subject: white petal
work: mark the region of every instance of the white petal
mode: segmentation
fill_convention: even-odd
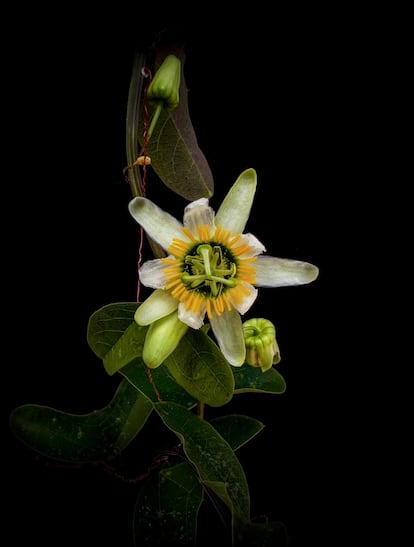
[[[194,329],[198,329],[202,327],[204,320],[206,309],[205,305],[203,305],[198,313],[195,313],[186,309],[183,303],[179,303],[178,316],[181,321],[190,327]]]
[[[244,282],[240,282],[250,293],[244,297],[242,302],[235,302],[232,298],[232,291],[230,290],[226,292],[226,295],[229,299],[231,303],[237,310],[241,314],[245,314],[250,308],[254,302],[257,297],[258,291],[251,284]]]
[[[266,251],[266,249],[262,243],[253,235],[249,233],[242,235],[235,245],[236,247],[245,244],[249,246],[249,250],[238,256],[242,259],[244,258],[248,258],[256,256]]]
[[[242,233],[248,220],[256,188],[257,180],[256,170],[252,169],[248,169],[242,172],[225,197],[216,215],[215,222],[216,226],[220,225],[225,229],[230,231],[234,234]]]
[[[317,267],[312,264],[306,262],[269,256],[259,256],[254,264],[256,271],[256,286],[261,287],[277,287],[298,285],[310,283],[316,279],[319,271]]]
[[[161,318],[173,312],[178,306],[178,300],[170,295],[172,294],[162,290],[155,290],[137,309],[134,316],[135,321],[140,325],[148,325]]]
[[[158,289],[164,289],[167,284],[167,279],[164,273],[164,271],[167,266],[159,259],[155,259],[147,261],[143,264],[139,270],[139,278],[141,282],[144,286],[153,288]]]
[[[148,199],[141,197],[135,197],[129,204],[129,210],[134,219],[139,223],[151,238],[161,245],[164,249],[168,249],[174,238],[185,240],[187,239],[182,230],[182,224],[171,215],[164,211]]]
[[[214,227],[214,212],[212,208],[208,205],[208,200],[205,198],[201,198],[187,205],[184,211],[184,225],[189,229],[195,234],[197,234],[196,226],[203,226],[207,225],[213,227]]]
[[[232,309],[231,311],[225,311],[218,317],[215,313],[210,321],[211,326],[220,349],[228,362],[233,366],[240,366],[244,364],[246,352],[241,318],[239,314],[236,310]]]

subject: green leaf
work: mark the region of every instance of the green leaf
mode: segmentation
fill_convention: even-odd
[[[173,353],[165,360],[164,364],[176,381],[181,386],[196,399],[213,407],[221,406],[229,402],[233,396],[234,386],[234,380],[231,367],[225,359],[215,343],[201,330],[189,329]]]
[[[272,368],[265,372],[264,372],[259,368],[252,367],[248,365],[244,365],[241,367],[232,367],[235,383],[235,388],[234,393],[255,392],[262,392],[280,394],[286,390],[286,384],[284,379],[279,372]]]
[[[152,380],[150,381],[147,370],[144,363],[141,359],[135,359],[127,365],[122,368],[119,372],[133,385],[150,400],[153,402],[158,402],[157,391],[161,400],[174,402],[183,406],[189,409],[194,407],[198,402],[180,386],[176,382],[173,377],[169,374],[168,369],[162,365],[149,371]]]
[[[263,423],[255,419],[248,416],[240,415],[236,415],[223,416],[212,419],[210,422],[216,430],[228,443],[234,451],[241,447],[261,431],[264,427]]]
[[[198,145],[197,138],[191,120],[188,105],[188,94],[184,76],[185,55],[182,50],[174,52],[181,61],[181,71],[180,98],[179,106],[170,112],[163,108],[153,132],[147,147],[147,153],[151,159],[151,165],[164,184],[176,193],[190,201],[205,197],[209,198],[213,195],[214,185],[212,173],[205,156]],[[166,56],[166,51],[161,51],[157,55],[156,68]],[[142,145],[143,125],[143,117],[141,112],[139,137]],[[156,107],[150,103],[150,117],[154,112]]]
[[[152,476],[142,488],[138,497],[134,513],[134,539],[137,546],[144,545],[148,547],[163,545],[179,545],[186,546],[195,545],[197,534],[197,520],[199,509],[203,499],[203,489],[197,478],[188,464],[184,462],[174,466],[162,469],[159,474]]]
[[[245,523],[245,519],[240,516],[235,506],[232,498],[229,494],[228,486],[227,482],[217,481],[203,480],[202,482],[205,487],[213,492],[221,501],[225,503],[230,510],[231,518],[232,546],[235,544],[235,539],[242,536],[242,532]]]
[[[108,373],[112,374],[117,370],[137,389],[150,400],[154,402],[158,402],[157,391],[162,400],[172,401],[191,409],[198,402],[177,383],[168,371],[163,365],[151,370],[152,383],[150,382],[146,367],[140,356],[142,352],[143,337],[148,327],[139,327],[134,320],[134,315],[139,303],[114,303],[105,306],[97,311],[90,317],[87,334],[88,343],[97,356],[104,360],[104,365]]]
[[[80,463],[107,460],[116,456],[127,446],[143,427],[153,409],[152,404],[127,381],[123,380],[119,386],[111,402],[104,408],[87,414],[79,415],[72,414],[44,406],[29,404],[20,406],[13,410],[10,417],[10,423],[12,431],[19,440],[32,449],[48,457],[60,460]]]
[[[138,305],[137,303],[118,303],[105,306],[93,314],[89,320],[87,332],[87,340],[92,350],[102,359],[106,371],[110,376],[134,359],[141,356],[142,354],[145,337],[148,327],[138,326],[134,319],[134,315]]]
[[[143,348],[148,327],[139,326],[134,320],[123,334],[107,353],[103,360],[104,368],[109,375],[112,375],[134,359],[142,356]]]
[[[124,302],[122,303],[113,303],[105,306],[93,313],[89,320],[87,330],[87,341],[93,352],[103,360],[123,334],[134,321],[134,315],[139,303]]]
[[[250,505],[250,498],[248,486],[244,471],[232,448],[219,434],[212,425],[180,406],[173,403],[158,403],[153,406],[169,429],[175,432],[183,444],[183,449],[190,462],[194,465],[201,480],[216,483],[222,483],[226,485],[228,499],[224,501],[241,522],[249,521]]]
[[[178,545],[193,544],[196,538],[198,513],[203,499],[203,489],[198,479],[189,465],[185,462],[175,466],[161,470],[159,479],[160,497],[160,504],[163,510],[170,516],[171,522],[171,528],[175,530],[175,536],[171,534],[172,540],[176,539]]]

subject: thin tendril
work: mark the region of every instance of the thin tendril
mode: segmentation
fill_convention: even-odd
[[[141,71],[142,74],[147,80],[144,91],[143,108],[143,122],[144,126],[143,135],[143,143],[142,154],[144,158],[143,165],[143,172],[141,190],[142,194],[145,198],[146,191],[147,167],[146,163],[148,142],[149,109],[148,106],[148,88],[151,82],[152,78],[151,72],[148,67],[143,67]],[[143,257],[143,252],[144,231],[141,225],[140,230],[138,254],[138,273],[142,263]],[[137,290],[137,303],[140,299],[141,283],[138,275]]]

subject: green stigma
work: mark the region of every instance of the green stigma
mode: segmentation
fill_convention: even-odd
[[[221,295],[226,288],[233,288],[237,286],[238,282],[236,278],[237,269],[235,260],[227,248],[214,244],[200,244],[193,249],[192,253],[186,256],[184,262],[184,272],[182,273],[181,280],[188,290],[195,290],[206,296],[210,296],[215,298]]]

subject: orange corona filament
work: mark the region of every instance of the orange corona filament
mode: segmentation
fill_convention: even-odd
[[[231,311],[234,306],[241,305],[246,296],[250,296],[250,291],[243,283],[254,285],[256,281],[256,270],[252,264],[256,260],[255,256],[242,259],[243,255],[251,253],[251,248],[247,243],[238,244],[242,234],[234,234],[220,226],[215,227],[213,235],[210,225],[200,225],[193,231],[186,227],[181,228],[184,236],[183,240],[175,238],[168,249],[169,257],[161,259],[165,265],[164,273],[167,281],[166,289],[174,297],[184,304],[185,309],[195,314],[206,313],[210,320],[214,315],[221,316],[226,310]]]

